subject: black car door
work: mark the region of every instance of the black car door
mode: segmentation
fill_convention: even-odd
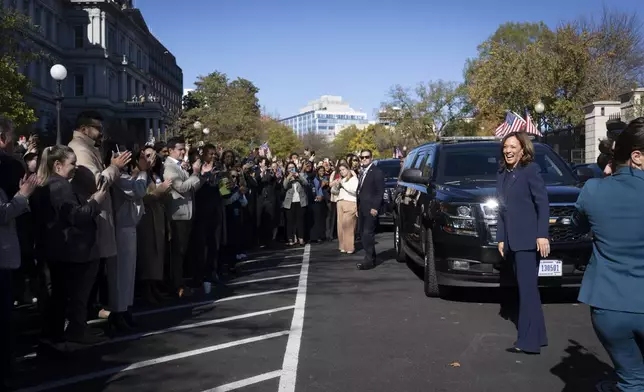
[[[418,240],[416,238],[417,236],[415,226],[418,222],[419,212],[419,206],[418,202],[422,191],[424,191],[423,186],[419,184],[405,183],[406,188],[402,198],[401,207],[403,211],[403,238],[410,246],[415,247],[413,242]],[[417,152],[412,163],[411,161],[409,168],[419,169],[426,159],[427,153],[427,148],[421,147]]]
[[[423,256],[423,233],[424,217],[428,210],[432,196],[431,188],[428,184],[415,184],[418,191],[414,215],[414,220],[411,224],[409,235],[409,244],[419,255]],[[422,171],[423,177],[431,178],[433,170],[433,164],[435,153],[435,145],[430,145],[419,158],[414,166]]]

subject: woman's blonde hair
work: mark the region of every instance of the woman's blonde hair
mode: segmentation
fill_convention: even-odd
[[[45,184],[50,176],[54,173],[54,165],[57,161],[62,163],[74,155],[74,151],[70,147],[62,145],[57,145],[45,148],[42,153],[40,160],[40,164],[38,168],[37,175],[42,184]]]

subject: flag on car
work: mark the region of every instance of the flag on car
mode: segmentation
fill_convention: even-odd
[[[397,159],[403,158],[403,155],[399,147],[395,147],[394,149],[393,158],[399,158]]]
[[[533,122],[530,116],[528,111],[526,111],[526,127],[525,129],[526,133],[535,135],[541,137],[542,135],[538,128],[537,127]]]
[[[505,120],[495,131],[495,136],[501,138],[502,138],[509,134],[514,132],[518,132],[526,125],[526,121],[517,114],[511,111],[508,111]]]

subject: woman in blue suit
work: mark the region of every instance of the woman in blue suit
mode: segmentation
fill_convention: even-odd
[[[539,354],[541,346],[547,346],[547,337],[538,284],[539,255],[546,258],[550,252],[550,246],[548,238],[549,216],[549,204],[546,188],[540,173],[540,166],[534,162],[535,152],[533,144],[526,133],[512,133],[505,136],[502,142],[502,151],[503,159],[497,179],[497,197],[499,201],[499,215],[497,231],[498,250],[514,266],[519,290],[519,304],[518,337],[514,345],[508,352],[518,353]]]

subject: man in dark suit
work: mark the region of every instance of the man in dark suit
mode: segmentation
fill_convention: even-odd
[[[360,155],[362,170],[359,176],[358,197],[357,196],[358,210],[358,215],[362,242],[365,253],[364,262],[356,264],[359,270],[366,270],[374,268],[376,260],[375,239],[375,230],[378,213],[382,203],[385,185],[384,176],[382,172],[372,161],[372,152],[369,150],[363,150]]]

